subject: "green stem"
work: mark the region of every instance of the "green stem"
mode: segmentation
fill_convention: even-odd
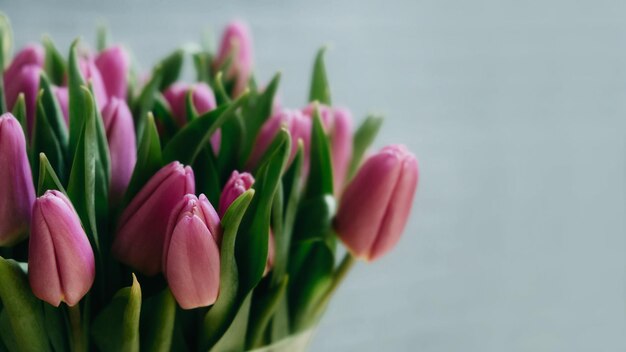
[[[71,348],[72,352],[86,352],[86,347],[83,340],[83,334],[81,320],[81,315],[80,306],[77,302],[77,304],[73,306],[68,306],[68,311],[70,323],[72,331],[71,335],[72,339]]]
[[[349,272],[356,262],[356,259],[348,252],[347,252],[341,262],[334,274],[331,282],[324,294],[320,299],[316,307],[312,310],[315,321],[320,317],[325,310],[330,300],[334,294]]]

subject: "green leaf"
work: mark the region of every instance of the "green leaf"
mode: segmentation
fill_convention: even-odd
[[[69,347],[68,334],[67,336],[68,323],[62,310],[56,308],[48,304],[43,303],[43,309],[45,326],[45,330],[48,336],[51,345],[54,351],[59,352],[68,351]]]
[[[241,231],[237,237],[236,248],[237,265],[239,269],[240,285],[240,292],[244,295],[257,285],[263,274],[267,257],[271,214],[272,204],[287,160],[291,149],[290,134],[282,128],[277,134],[266,155],[265,161],[255,174],[255,182],[253,186],[257,194],[250,207],[246,213],[242,222]]]
[[[141,188],[163,165],[160,142],[158,133],[153,116],[148,113],[147,120],[147,124],[139,144],[137,155],[137,161],[125,195],[125,203],[127,204]]]
[[[231,118],[223,124],[220,131],[221,135],[221,140],[218,158],[218,166],[220,178],[222,184],[226,183],[232,172],[231,170],[240,169],[242,165],[238,161],[242,142],[245,138],[244,123],[239,112],[237,112],[235,118]]]
[[[204,82],[208,84],[210,83],[210,74],[209,67],[211,62],[212,62],[210,54],[207,52],[200,51],[202,52],[193,53],[192,58],[196,72],[196,80],[200,82]]]
[[[160,122],[161,132],[161,136],[163,136],[165,142],[169,141],[176,133],[179,129],[170,109],[164,97],[158,92],[154,101],[153,112],[155,120]]]
[[[26,275],[15,261],[5,259],[0,257],[0,279],[2,283],[0,286],[0,295],[12,332],[14,340],[21,351],[51,351],[45,329],[44,317],[41,303],[32,293]]]
[[[38,185],[38,189],[37,193],[38,197],[44,194],[48,190],[58,190],[65,194],[66,192],[64,188],[56,173],[44,153],[39,153],[39,170]]]
[[[140,342],[139,329],[141,306],[141,288],[134,274],[133,275],[133,282],[131,287],[126,287],[119,290],[113,298],[110,304],[101,311],[94,321],[92,327],[92,336],[97,347],[102,351],[114,351],[135,352],[139,352]]]
[[[159,67],[162,73],[162,78],[159,85],[159,90],[161,91],[165,89],[178,79],[181,71],[184,59],[184,52],[182,49],[178,49],[163,59],[161,61],[157,66]]]
[[[188,124],[173,137],[163,150],[164,161],[169,162],[177,160],[186,165],[193,164],[193,162],[201,151],[210,141],[212,135],[226,122],[230,119],[236,117],[235,111],[244,103],[247,98],[247,94],[243,94],[231,104],[227,104],[202,115]]]
[[[231,101],[230,97],[226,91],[223,81],[223,71],[218,71],[215,77],[213,86],[215,91],[216,99],[219,105],[230,102]]]
[[[59,86],[63,85],[65,78],[67,74],[67,66],[65,61],[63,57],[58,50],[49,36],[45,35],[43,38],[43,45],[45,49],[45,59],[44,68],[46,73],[54,84]]]
[[[68,144],[68,133],[63,114],[55,95],[54,95],[51,84],[46,75],[43,72],[40,77],[40,81],[39,85],[41,93],[40,95],[41,103],[43,104],[44,112],[49,124],[62,147],[64,151],[67,150]]]
[[[70,49],[68,68],[69,113],[69,153],[71,157],[76,151],[79,138],[83,130],[83,126],[87,115],[87,104],[84,95],[82,87],[86,85],[80,70],[77,52],[78,38],[72,42]]]
[[[13,34],[12,29],[9,18],[4,13],[0,12],[0,71],[4,71],[4,69],[8,64],[12,54],[13,44]]]
[[[192,169],[194,170],[196,189],[196,193],[204,193],[212,204],[219,204],[219,200],[221,193],[222,187],[221,177],[217,165],[217,161],[215,157],[210,144],[208,144],[200,153],[192,165]]]
[[[155,100],[155,96],[162,81],[163,71],[162,66],[157,66],[153,69],[152,76],[141,91],[138,98],[135,102],[133,110],[133,115],[135,119],[135,127],[137,136],[139,137],[143,135],[146,120],[145,119],[149,111],[152,110]]]
[[[65,154],[60,142],[54,132],[48,120],[42,103],[41,94],[37,100],[37,109],[35,117],[35,124],[33,132],[33,138],[31,151],[33,155],[31,164],[33,175],[39,175],[39,164],[35,156],[44,153],[50,156],[51,163],[53,167],[62,172],[64,172],[66,168]],[[60,177],[65,178],[62,173]]]
[[[100,52],[104,50],[108,47],[108,39],[109,35],[107,26],[103,23],[101,23],[97,26],[96,39],[96,47],[98,52]]]
[[[313,68],[309,98],[309,102],[317,101],[326,105],[332,105],[331,100],[331,95],[324,60],[324,55],[326,48],[322,47],[318,52],[316,56]]]
[[[245,347],[246,332],[248,324],[250,308],[251,308],[251,299],[252,293],[249,293],[243,301],[242,305],[240,306],[234,319],[225,333],[213,348],[210,349],[211,352],[228,351],[243,351]]]
[[[186,105],[186,115],[187,123],[191,121],[192,121],[198,117],[198,114],[195,108],[193,101],[193,91],[194,90],[190,89],[187,92],[185,97],[186,97],[185,101]]]
[[[220,293],[215,303],[204,317],[201,336],[201,344],[202,350],[207,350],[211,347],[223,336],[227,329],[231,324],[237,312],[237,304],[239,284],[239,278],[237,266],[235,258],[235,245],[236,239],[239,233],[240,224],[256,192],[252,189],[245,192],[234,201],[229,207],[222,219],[222,226],[224,230],[222,240],[220,251]]]
[[[26,109],[25,98],[24,93],[19,93],[17,100],[13,108],[12,112],[15,117],[19,122],[24,132],[25,136],[28,136],[27,124]],[[27,139],[27,143],[29,147],[31,142],[31,141]]]
[[[277,285],[259,299],[255,299],[251,308],[250,314],[249,325],[247,333],[247,348],[252,349],[260,347],[264,344],[264,335],[271,319],[279,305],[279,303],[283,298],[287,289],[288,279],[286,275],[278,285]]]
[[[322,240],[331,229],[336,210],[336,202],[334,196],[326,194],[307,199],[301,203],[295,223],[294,232],[297,236],[293,239],[297,241],[318,240]]]
[[[307,198],[311,198],[328,194],[333,195],[333,184],[332,165],[330,147],[328,138],[324,131],[323,125],[319,113],[319,109],[315,105],[313,117],[313,123],[311,135],[310,166],[310,170],[305,193]]]
[[[364,122],[360,126],[354,134],[353,143],[353,153],[349,168],[348,179],[349,180],[355,175],[368,148],[373,142],[383,122],[383,118],[378,116],[368,116]]]
[[[141,347],[141,351],[160,352],[167,352],[171,350],[176,311],[176,302],[170,290],[166,288],[161,293],[146,300],[143,307],[141,317],[141,326],[142,330]]]

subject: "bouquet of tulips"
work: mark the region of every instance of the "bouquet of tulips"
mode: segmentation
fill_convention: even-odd
[[[207,46],[174,51],[146,74],[139,73],[126,48],[109,44],[106,30],[100,30],[95,51],[75,40],[65,56],[48,37],[12,55],[12,31],[6,15],[0,18],[0,184],[0,351],[153,351],[184,350],[239,351],[256,349],[292,351],[303,348],[337,288],[357,258],[372,261],[387,253],[397,242],[407,221],[417,184],[418,172],[415,157],[400,145],[389,146],[374,154],[366,152],[381,125],[381,117],[370,116],[355,130],[349,110],[332,105],[321,49],[315,58],[308,105],[302,109],[285,109],[276,98],[280,75],[259,87],[253,76],[253,48],[247,27],[238,21],[227,25],[217,51]],[[178,80],[185,57],[191,57],[198,76],[191,85]]]

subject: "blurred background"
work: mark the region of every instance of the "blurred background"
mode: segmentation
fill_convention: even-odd
[[[257,78],[264,83],[277,71],[282,71],[281,96],[285,107],[304,106],[314,54],[321,45],[329,45],[326,58],[334,102],[350,107],[359,121],[369,112],[383,112],[387,118],[375,147],[404,142],[418,157],[422,171],[413,214],[401,242],[391,254],[372,264],[360,263],[337,294],[314,339],[311,351],[626,351],[626,190],[626,2],[601,0],[573,1],[353,0],[200,1],[92,0],[0,1],[1,9],[11,18],[18,46],[40,39],[43,32],[49,33],[64,51],[78,34],[94,44],[96,24],[102,20],[110,26],[113,41],[127,44],[145,69],[181,43],[197,42],[208,27],[218,37],[225,22],[238,17],[249,22],[255,39]]]

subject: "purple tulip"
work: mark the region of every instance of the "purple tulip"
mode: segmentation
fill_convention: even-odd
[[[349,110],[344,108],[332,108],[322,105],[318,105],[319,111],[323,126],[330,137],[331,147],[331,154],[333,169],[333,181],[335,194],[340,194],[342,190],[347,174],[352,154],[353,143],[352,138],[353,129],[352,120],[352,116]],[[312,104],[303,109],[303,113],[309,117],[313,116],[314,105]]]
[[[8,108],[12,110],[17,100],[20,93],[24,93],[25,98],[28,136],[31,136],[33,131],[36,108],[36,102],[38,94],[41,69],[39,66],[33,65],[26,65],[17,70],[10,80],[5,80],[5,95]]]
[[[252,187],[252,186],[255,181],[252,175],[246,172],[240,173],[236,170],[232,172],[231,176],[224,187],[220,197],[219,204],[219,211],[220,217],[224,216],[228,208],[239,196]]]
[[[90,289],[94,281],[95,275],[95,265],[94,254],[80,220],[69,199],[61,192],[50,190],[36,200],[33,208],[31,236],[29,242],[28,271],[30,284],[33,292],[40,299],[56,307],[63,301],[70,306],[75,306]]]
[[[95,60],[95,64],[102,76],[107,96],[110,99],[114,97],[125,100],[127,95],[128,76],[129,66],[129,60],[128,56],[122,47],[118,46],[112,46],[99,53]]]
[[[180,202],[170,216],[169,223],[167,229],[162,260],[163,264],[163,271],[173,295],[183,309],[190,309],[212,305],[216,300],[219,292],[220,276],[220,259],[219,242],[221,238],[220,219],[215,210],[206,197],[202,195],[198,198],[192,194],[188,194]]]
[[[69,92],[67,87],[61,86],[54,86],[52,88],[60,108],[67,126],[69,126]]]
[[[239,96],[246,88],[252,72],[253,60],[253,51],[252,38],[246,24],[239,21],[233,21],[225,28],[216,59],[213,67],[218,68],[222,66],[228,58],[232,55],[232,60],[230,68],[226,74],[226,78],[231,79],[235,79],[235,84],[233,92],[234,97]]]
[[[109,102],[102,111],[102,116],[108,142],[111,161],[110,195],[113,202],[118,201],[123,195],[131,178],[136,162],[136,140],[132,115],[125,101],[116,97],[112,97]]]
[[[340,202],[335,224],[336,230],[343,242],[354,256],[370,261],[376,260],[394,247],[401,235],[408,219],[417,185],[418,179],[418,167],[416,159],[404,146],[393,145],[384,148],[365,162],[355,177],[347,187]]]
[[[31,217],[31,211],[35,196],[33,181],[26,151],[26,143],[24,134],[19,122],[9,112],[0,116],[0,243],[0,247],[13,244],[26,236]]]
[[[87,84],[91,83],[96,102],[99,110],[102,110],[108,101],[106,89],[103,80],[101,72],[98,69],[93,59],[89,58],[81,58],[79,61],[79,66],[84,79]]]
[[[189,166],[185,167],[178,162],[172,162],[161,169],[152,177],[130,203],[121,215],[116,236],[112,248],[113,254],[122,262],[147,275],[155,275],[162,269],[162,255],[168,220],[172,211],[186,194],[195,192],[195,187],[193,171]]]
[[[250,169],[256,167],[278,132],[283,125],[289,132],[292,139],[292,148],[289,160],[290,164],[296,155],[298,147],[297,140],[302,140],[305,151],[305,156],[309,148],[311,129],[311,119],[307,117],[299,110],[294,110],[282,109],[265,122],[257,137],[255,145],[247,165]],[[308,169],[308,158],[305,158],[303,169],[303,175]]]
[[[45,55],[43,47],[38,44],[32,44],[23,48],[13,59],[11,63],[5,71],[4,74],[4,80],[5,86],[16,79],[23,67],[33,65],[40,68],[44,66]],[[9,105],[14,105],[10,103]]]

